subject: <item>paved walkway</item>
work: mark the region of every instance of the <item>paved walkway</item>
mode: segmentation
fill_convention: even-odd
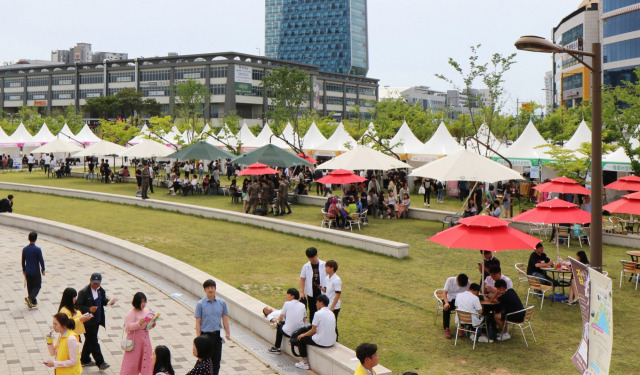
[[[21,249],[28,244],[27,233],[0,228],[0,300],[0,374],[53,374],[53,370],[36,361],[50,359],[44,338],[51,329],[52,315],[56,313],[63,290],[69,286],[79,290],[88,284],[91,272],[101,272],[103,276],[103,286],[110,298],[118,297],[119,301],[112,307],[106,307],[107,330],[100,329],[99,336],[104,357],[111,366],[108,370],[101,372],[95,367],[85,368],[84,374],[119,374],[121,360],[123,353],[119,346],[124,316],[131,308],[130,300],[137,291],[143,291],[148,299],[148,307],[162,314],[157,326],[150,334],[153,346],[161,344],[168,346],[171,350],[173,366],[177,374],[184,374],[192,368],[196,360],[192,353],[192,342],[195,334],[192,302],[196,299],[192,296],[183,296],[175,286],[161,284],[152,279],[147,282],[108,263],[58,243],[39,238],[36,244],[43,249],[47,275],[43,278],[43,286],[38,298],[38,307],[30,310],[25,304],[26,290],[21,272]],[[233,341],[233,337],[224,345],[221,374],[277,374],[273,367],[262,362],[243,347]]]

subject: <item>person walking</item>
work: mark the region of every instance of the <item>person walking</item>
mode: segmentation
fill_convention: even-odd
[[[31,174],[32,172],[33,167],[35,163],[35,158],[32,153],[31,154],[27,156],[27,161],[29,173]]]
[[[80,349],[78,337],[73,331],[75,324],[74,320],[70,319],[63,313],[58,313],[53,316],[53,328],[56,333],[61,334],[54,346],[53,341],[53,336],[50,334],[47,335],[47,347],[50,355],[55,356],[55,360],[44,361],[44,365],[55,368],[54,375],[80,375],[83,371],[78,357]]]
[[[141,173],[141,195],[142,199],[147,199],[149,198],[147,194],[149,188],[150,178],[150,174],[149,167],[148,163],[145,163],[143,169]]]
[[[123,375],[153,375],[153,360],[152,362],[153,350],[147,328],[148,321],[145,318],[153,312],[146,308],[147,300],[145,294],[141,292],[136,292],[131,303],[133,307],[125,316],[124,328],[127,334],[126,339],[134,341],[134,346],[132,350],[124,352],[120,374]]]
[[[90,314],[82,314],[80,310],[76,308],[77,296],[77,291],[73,288],[69,287],[64,290],[58,310],[58,312],[65,314],[70,319],[74,320],[75,324],[75,328],[73,329],[73,333],[79,337],[80,335],[85,333],[84,322],[92,318]]]
[[[208,338],[212,348],[210,356],[213,367],[213,375],[219,375],[222,350],[222,339],[220,335],[221,323],[224,328],[226,341],[230,339],[230,330],[228,312],[226,302],[222,299],[216,296],[216,281],[209,279],[203,283],[203,288],[207,296],[199,301],[196,306],[195,313],[195,328],[197,337],[204,336]]]
[[[30,232],[28,236],[29,243],[30,244],[23,248],[22,255],[22,271],[26,281],[28,295],[25,299],[26,304],[30,309],[37,306],[37,297],[41,288],[41,284],[42,280],[41,276],[45,276],[45,263],[43,257],[41,248],[35,245],[38,236],[36,232]]]
[[[98,336],[99,326],[106,327],[105,311],[104,307],[108,305],[112,307],[118,298],[109,299],[106,295],[106,291],[101,286],[102,277],[100,273],[92,273],[89,285],[79,291],[77,301],[77,306],[83,314],[89,313],[93,314],[92,318],[85,322],[85,342],[82,350],[81,359],[81,363],[83,367],[93,366],[97,365],[100,370],[104,370],[110,367],[104,360],[98,340]],[[95,362],[90,360],[92,355]]]

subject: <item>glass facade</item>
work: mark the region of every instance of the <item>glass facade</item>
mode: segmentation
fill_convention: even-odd
[[[624,60],[640,57],[640,37],[639,38],[626,40],[620,42],[607,44],[603,48],[603,63],[607,63]]]
[[[583,77],[582,73],[577,73],[579,74],[575,74],[568,76],[566,76],[562,78],[562,90],[565,91],[573,90],[575,89],[582,88],[583,84]]]
[[[47,76],[42,76],[40,77],[30,77],[27,79],[27,83],[28,87],[48,86],[49,84],[49,77]]]
[[[349,74],[365,76],[368,70],[367,12],[365,0],[266,0],[265,29],[266,46],[265,53],[267,57],[315,65],[326,71],[344,74]]]
[[[635,31],[640,30],[640,11],[636,11],[627,13],[606,19],[603,20],[603,35],[605,38],[608,37]]]
[[[640,64],[636,66],[626,67],[622,68],[605,70],[604,74],[603,81],[606,86],[617,86],[621,85],[623,81],[634,82],[638,80],[634,72],[635,68],[640,68]]]
[[[637,0],[604,0],[602,3],[603,7],[603,11],[604,13],[612,11],[621,8],[639,3],[639,1]]]

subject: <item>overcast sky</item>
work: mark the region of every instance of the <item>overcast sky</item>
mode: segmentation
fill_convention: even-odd
[[[192,54],[232,51],[254,54],[264,53],[264,0],[126,0],[92,1],[62,0],[3,1],[2,31],[0,35],[0,62],[27,59],[50,60],[50,50],[71,48],[77,42],[91,43],[93,51],[127,52],[130,58],[160,56],[173,52]],[[399,86],[425,85],[440,90],[450,89],[448,85],[433,76],[437,72],[457,80],[456,72],[446,64],[449,57],[465,64],[470,53],[469,46],[481,43],[480,60],[487,61],[496,52],[505,56],[515,52],[514,42],[521,35],[538,35],[550,38],[552,28],[579,6],[580,0],[368,0],[369,49],[370,67],[368,76],[380,79],[380,85]],[[551,55],[519,51],[514,65],[506,77],[507,107],[515,109],[516,100],[544,102],[544,72],[551,70]]]

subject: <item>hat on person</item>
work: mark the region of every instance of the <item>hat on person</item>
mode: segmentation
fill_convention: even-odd
[[[90,278],[91,283],[101,284],[102,277],[100,273],[93,273],[91,276],[91,280]]]
[[[327,198],[328,196],[328,199],[331,199],[335,196],[332,194],[328,194]]]

